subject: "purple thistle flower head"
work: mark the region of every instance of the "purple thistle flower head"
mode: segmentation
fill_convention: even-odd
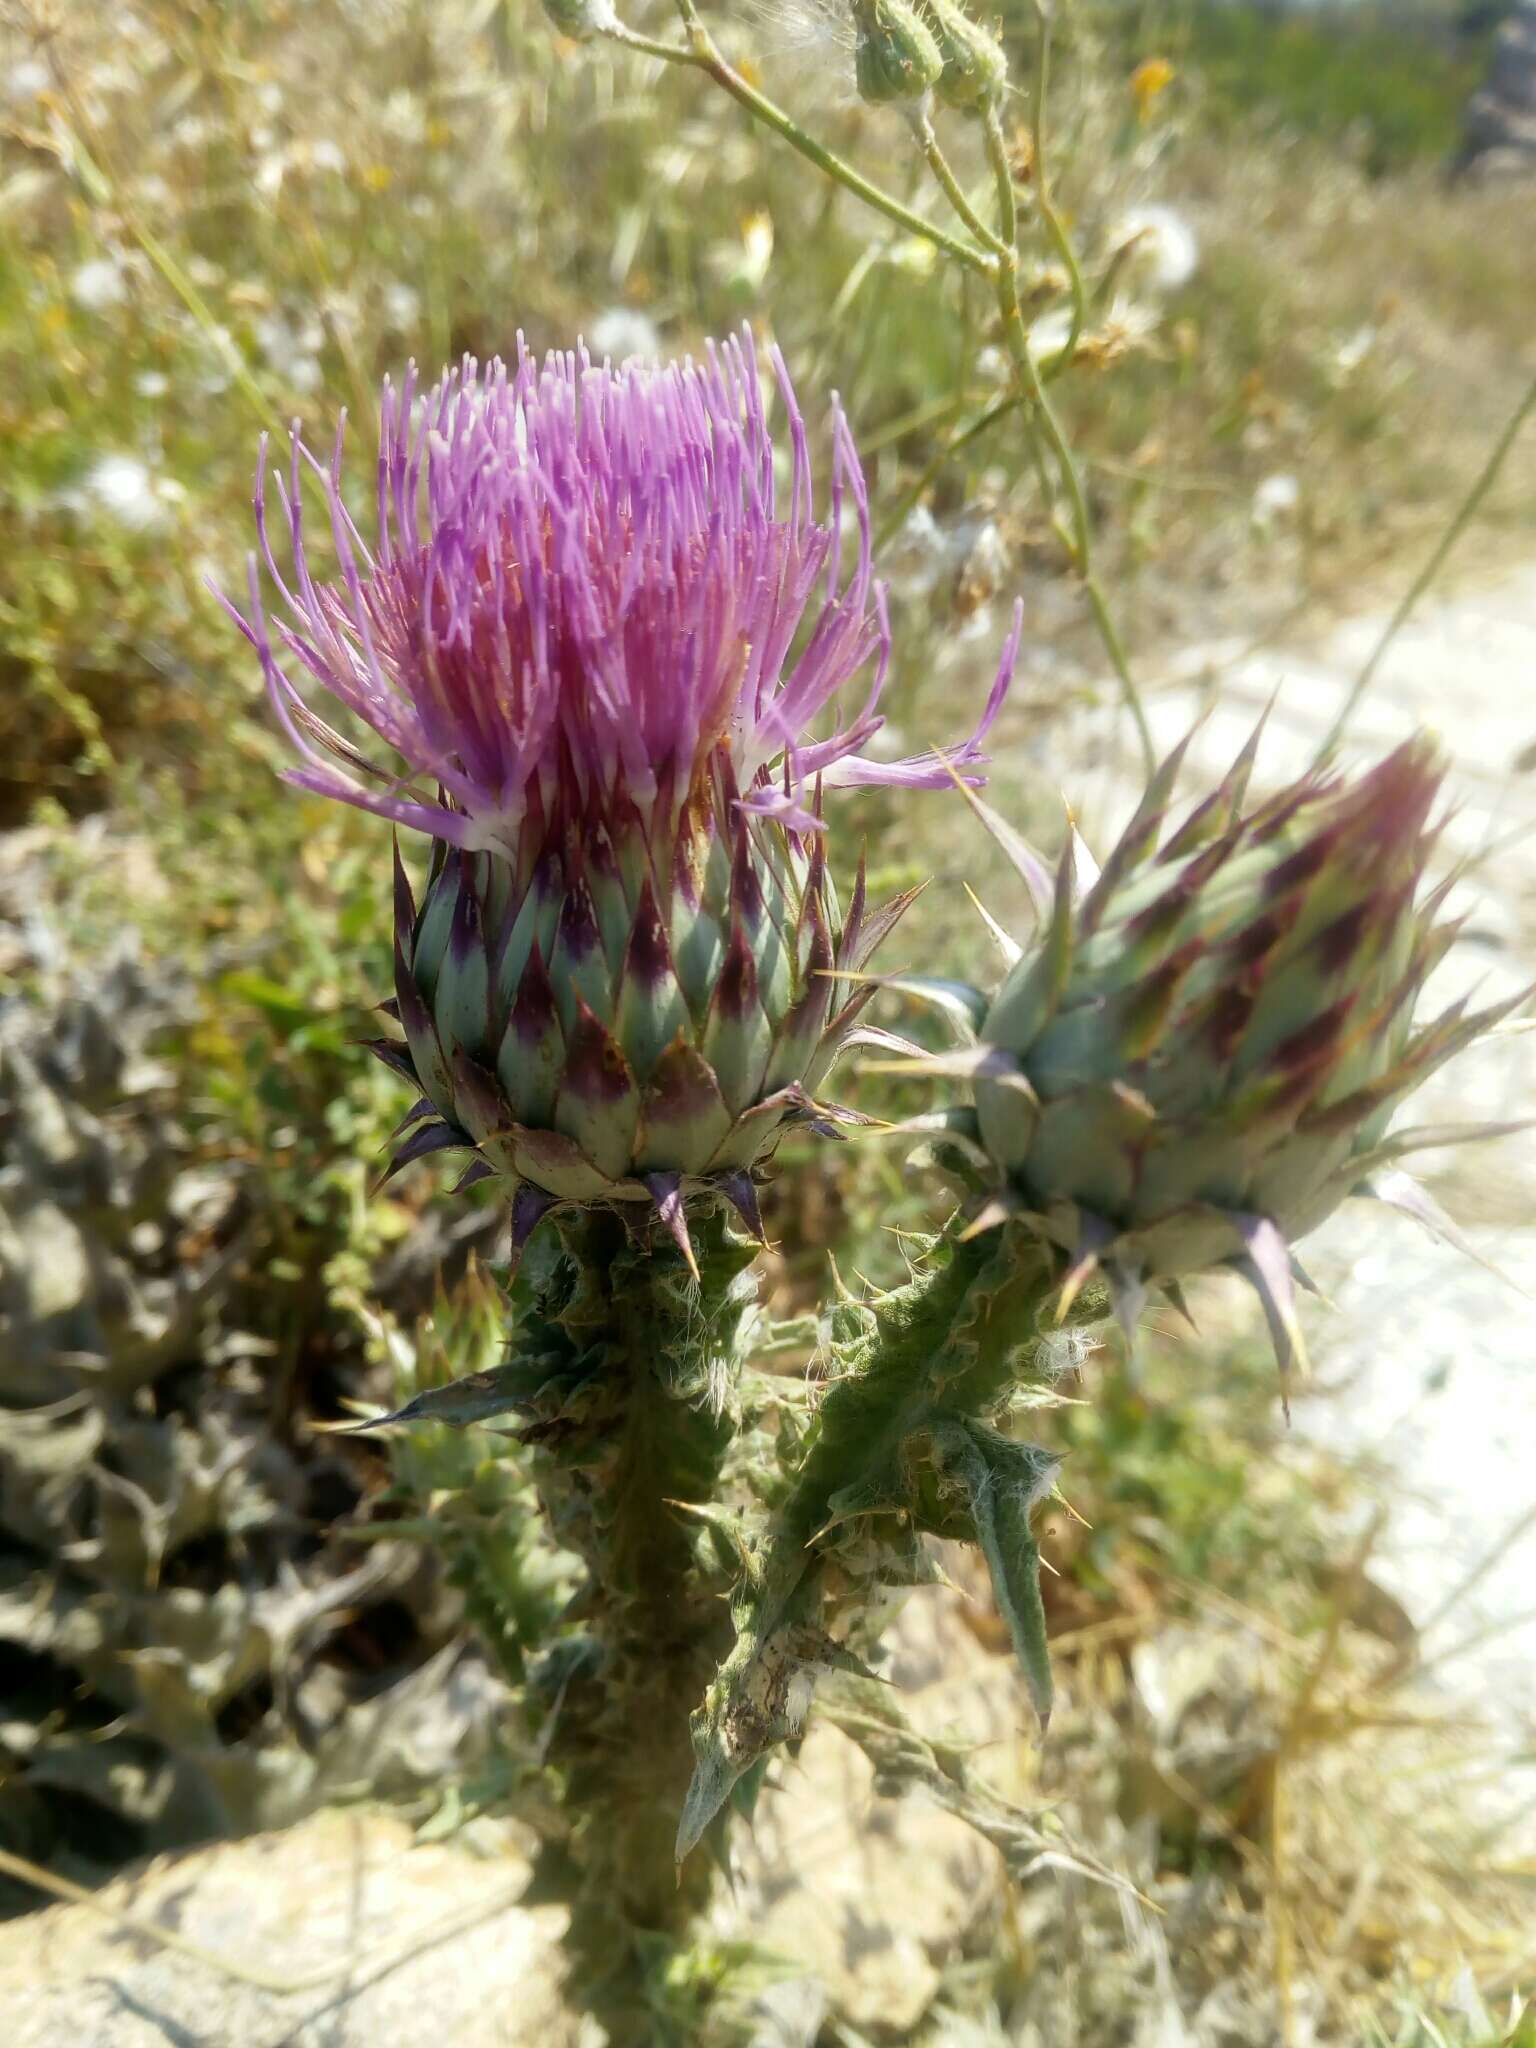
[[[277,478],[275,516],[263,473],[255,492],[259,547],[285,614],[269,621],[253,554],[248,613],[228,608],[259,655],[277,713],[305,761],[288,779],[469,850],[515,855],[530,812],[552,833],[623,796],[662,832],[692,806],[724,822],[719,802],[778,819],[792,831],[814,830],[816,789],[856,785],[936,789],[976,763],[1011,676],[1021,628],[1017,613],[978,728],[950,753],[889,762],[870,757],[892,645],[883,588],[873,577],[868,495],[847,421],[834,407],[830,504],[817,519],[805,426],[778,351],[771,358],[788,421],[790,477],[780,491],[753,343],[746,331],[695,362],[595,367],[583,351],[463,366],[419,398],[413,372],[383,395],[375,540],[366,541],[343,502],[341,430],[325,465],[294,434],[287,478]],[[295,675],[320,685],[375,732],[404,763],[403,774],[373,766],[310,707]],[[300,495],[307,468],[320,481],[337,573],[324,583],[313,572]],[[292,576],[281,572],[273,527],[284,531]],[[862,695],[858,710],[838,712],[848,685]],[[843,545],[850,513],[857,547]]]
[[[841,1113],[816,1097],[874,990],[863,969],[909,899],[870,909],[861,866],[844,914],[825,864],[820,793],[836,786],[938,787],[974,773],[1018,652],[1017,614],[977,730],[953,752],[884,763],[870,757],[891,647],[884,592],[873,576],[868,497],[846,421],[835,411],[830,502],[816,518],[806,431],[779,357],[772,359],[789,425],[788,489],[780,487],[753,346],[746,334],[693,363],[595,368],[583,353],[462,367],[420,398],[412,380],[383,396],[375,537],[365,541],[343,499],[341,433],[327,466],[294,437],[287,477],[256,488],[259,547],[283,613],[269,622],[255,555],[246,615],[229,608],[260,657],[278,714],[303,759],[290,780],[429,834],[434,846],[420,904],[397,853],[395,1013],[404,1035],[374,1049],[420,1091],[402,1126],[395,1166],[457,1147],[512,1187],[516,1244],[553,1205],[645,1202],[689,1258],[688,1202],[726,1200],[758,1231],[754,1179],[786,1128],[832,1129]],[[387,743],[398,764],[378,767],[310,705],[306,678]],[[322,583],[311,568],[302,499],[310,473],[320,481],[336,573]]]

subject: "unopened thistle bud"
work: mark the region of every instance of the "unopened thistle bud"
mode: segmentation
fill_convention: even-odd
[[[868,497],[848,425],[834,414],[831,507],[816,518],[806,430],[782,364],[774,359],[791,445],[789,490],[781,490],[750,336],[692,363],[596,368],[583,352],[462,367],[428,393],[385,388],[375,538],[365,541],[343,498],[340,451],[321,464],[296,441],[273,523],[263,479],[255,499],[262,554],[288,616],[268,624],[253,557],[250,608],[238,622],[260,656],[279,717],[306,761],[289,779],[430,836],[433,856],[419,897],[397,863],[395,1016],[405,1034],[374,1049],[418,1089],[395,1164],[460,1147],[514,1194],[514,1238],[554,1204],[652,1203],[686,1249],[685,1200],[723,1196],[754,1221],[753,1175],[786,1128],[845,1117],[815,1098],[873,988],[857,971],[892,918],[866,908],[862,876],[841,908],[825,862],[820,798],[837,787],[945,788],[952,769],[934,753],[896,762],[869,758],[890,647],[883,588],[874,580]],[[371,762],[309,706],[289,671],[303,671],[399,757],[390,769]],[[307,473],[324,496],[339,574],[327,585],[313,575],[300,494]],[[951,758],[970,781],[1018,644],[1017,618],[983,722]],[[863,676],[862,708],[838,725],[837,702]],[[278,567],[274,523],[295,560],[291,578]],[[845,508],[858,536],[852,548],[839,538]]]
[[[871,104],[885,104],[919,98],[938,82],[945,64],[933,32],[908,0],[851,0],[856,36],[856,86],[860,97]]]
[[[1000,95],[1007,81],[1007,59],[999,41],[969,17],[957,0],[924,0],[924,10],[942,59],[942,70],[935,88],[941,100],[964,112],[990,104]]]
[[[984,1222],[1017,1221],[1059,1259],[1062,1314],[1093,1275],[1102,1277],[1128,1329],[1151,1289],[1177,1300],[1181,1279],[1226,1265],[1242,1272],[1260,1294],[1282,1364],[1298,1349],[1291,1246],[1355,1193],[1375,1194],[1456,1241],[1454,1232],[1397,1162],[1435,1133],[1388,1135],[1391,1113],[1436,1068],[1515,1005],[1415,1019],[1414,1000],[1457,929],[1436,915],[1444,890],[1422,891],[1442,770],[1435,746],[1421,736],[1357,778],[1318,768],[1260,805],[1244,806],[1253,742],[1218,788],[1165,833],[1181,748],[1166,761],[1100,873],[1079,876],[1071,843],[1053,884],[1005,827],[1001,834],[1046,910],[1045,930],[1018,958],[967,1052],[940,1057],[947,1072],[973,1073],[980,1140],[999,1177]]]
[[[554,26],[568,39],[586,42],[596,35],[608,32],[619,24],[612,0],[542,0],[544,11]]]

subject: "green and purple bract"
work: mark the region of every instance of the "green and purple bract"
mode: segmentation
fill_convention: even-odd
[[[1410,1151],[1445,1139],[1442,1131],[1386,1133],[1391,1113],[1432,1072],[1526,997],[1475,1013],[1463,1001],[1427,1021],[1414,1019],[1415,1000],[1459,928],[1439,915],[1447,887],[1424,890],[1444,765],[1432,741],[1417,736],[1357,778],[1320,765],[1264,802],[1244,808],[1258,733],[1219,787],[1164,836],[1183,745],[1163,765],[1100,873],[1082,876],[1073,840],[1055,876],[1030,875],[1045,925],[1017,962],[980,1026],[975,1051],[949,1057],[950,1071],[973,1070],[981,1143],[1003,1180],[977,1222],[1017,1219],[1054,1248],[1062,1269],[1062,1312],[1095,1273],[1103,1278],[1129,1332],[1151,1288],[1179,1302],[1183,1278],[1226,1265],[1243,1272],[1260,1294],[1282,1366],[1301,1350],[1292,1289],[1300,1274],[1291,1247],[1354,1193],[1377,1194],[1455,1241],[1454,1229],[1397,1163]]]

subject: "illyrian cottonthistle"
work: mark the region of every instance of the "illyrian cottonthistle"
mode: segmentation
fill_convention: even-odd
[[[1418,736],[1358,777],[1319,767],[1253,809],[1243,809],[1257,735],[1220,786],[1164,834],[1182,746],[1163,765],[1100,873],[1084,873],[1072,840],[1052,883],[1010,833],[1007,838],[1042,902],[1041,933],[1017,960],[980,1024],[977,1046],[950,1059],[951,1070],[973,1072],[978,1136],[999,1181],[976,1225],[1018,1219],[1056,1254],[1062,1313],[1097,1274],[1129,1331],[1150,1289],[1178,1300],[1184,1278],[1222,1267],[1236,1268],[1258,1291],[1283,1368],[1300,1348],[1292,1291],[1300,1272],[1291,1247],[1354,1193],[1377,1193],[1433,1224],[1433,1207],[1395,1162],[1437,1133],[1389,1135],[1391,1113],[1433,1070],[1514,1006],[1469,1013],[1461,1003],[1425,1022],[1414,1018],[1415,999],[1458,928],[1437,916],[1446,889],[1423,890],[1443,769],[1432,741]]]
[[[725,1195],[757,1231],[753,1175],[787,1126],[837,1117],[816,1095],[872,989],[845,986],[903,906],[868,911],[861,871],[842,912],[824,858],[821,793],[855,785],[937,789],[949,779],[941,758],[872,759],[891,645],[883,589],[874,579],[867,493],[848,425],[834,407],[830,504],[816,516],[807,433],[781,360],[772,358],[788,429],[787,487],[778,479],[758,365],[748,336],[710,350],[704,363],[597,367],[581,352],[461,367],[423,396],[412,378],[383,395],[374,540],[365,541],[343,499],[341,439],[324,465],[295,440],[274,518],[264,477],[255,500],[261,554],[286,614],[269,622],[255,556],[242,628],[259,655],[279,718],[304,759],[288,779],[428,835],[433,853],[420,902],[396,856],[396,1015],[405,1035],[375,1048],[419,1089],[394,1166],[455,1146],[475,1151],[468,1176],[500,1175],[513,1192],[516,1246],[554,1204],[652,1203],[689,1255],[685,1204],[694,1194]],[[387,744],[402,765],[377,767],[308,703],[294,676],[305,676]],[[300,501],[311,477],[324,498],[336,573],[319,581]],[[973,765],[1007,684],[1019,637],[1017,618],[981,721],[954,758]],[[862,704],[838,720],[839,697],[852,686]]]

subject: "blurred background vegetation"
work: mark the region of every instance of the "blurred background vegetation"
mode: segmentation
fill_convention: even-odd
[[[404,1513],[381,1455],[316,1436],[311,1424],[383,1390],[409,1334],[496,1233],[490,1209],[438,1201],[431,1171],[367,1194],[399,1090],[355,1045],[388,981],[384,831],[371,819],[288,792],[255,668],[210,591],[243,588],[258,440],[296,418],[322,444],[347,409],[351,475],[367,484],[377,382],[402,366],[589,339],[595,352],[683,351],[743,320],[782,343],[817,431],[827,390],[841,392],[868,462],[899,635],[895,719],[922,743],[955,728],[957,694],[981,691],[1013,593],[1026,596],[1026,650],[995,773],[1005,799],[1050,838],[1066,713],[1111,695],[1024,450],[1005,421],[954,446],[1004,387],[984,296],[933,275],[931,252],[803,176],[695,78],[555,35],[532,0],[7,0],[0,4],[0,970],[0,1399],[18,1414],[0,1474],[0,1756],[0,1845],[92,1877],[145,1849],[266,1824],[370,1788],[435,1811],[445,1777],[484,1764],[496,1697],[468,1677],[458,1629],[475,1591],[410,1546],[348,1543],[348,1518]],[[1056,191],[1097,291],[1088,339],[1058,389],[1100,525],[1100,563],[1146,675],[1168,649],[1214,635],[1303,634],[1370,602],[1446,521],[1531,372],[1531,189],[1449,175],[1499,8],[1420,5],[1292,11],[1202,0],[1083,0],[1060,13],[1049,139]],[[1141,1383],[1104,1369],[1092,1408],[1064,1411],[1080,1527],[1055,1531],[1057,1627],[1091,1647],[1080,1684],[1114,1724],[1115,1659],[1204,1587],[1306,1647],[1361,1607],[1328,1563],[1328,1495],[1275,1454],[1272,1388],[1239,1329],[1188,1366],[1157,1347]],[[856,1269],[889,1275],[928,1198],[894,1158],[798,1154],[773,1209],[779,1306],[812,1305],[833,1243]],[[916,196],[919,166],[899,121],[859,106],[819,5],[722,8],[730,47],[817,132]],[[1340,1964],[1338,2039],[1491,2040],[1442,2001],[1466,1941],[1408,1909]],[[884,887],[938,873],[906,943],[937,967],[956,960],[956,881],[985,865],[955,806],[871,798],[853,818]],[[1163,1855],[1228,1887],[1265,1940],[1264,1800],[1251,1773],[1215,1823],[1191,1809],[1163,1829]],[[1484,556],[1530,552],[1536,485],[1528,460],[1485,508]],[[1031,303],[1046,335],[1066,282],[1040,235]],[[998,5],[1018,78],[1031,76],[1034,9]],[[420,1702],[453,1693],[454,1711],[423,1749]],[[1350,1872],[1322,1869],[1320,1912],[1337,1911]]]

